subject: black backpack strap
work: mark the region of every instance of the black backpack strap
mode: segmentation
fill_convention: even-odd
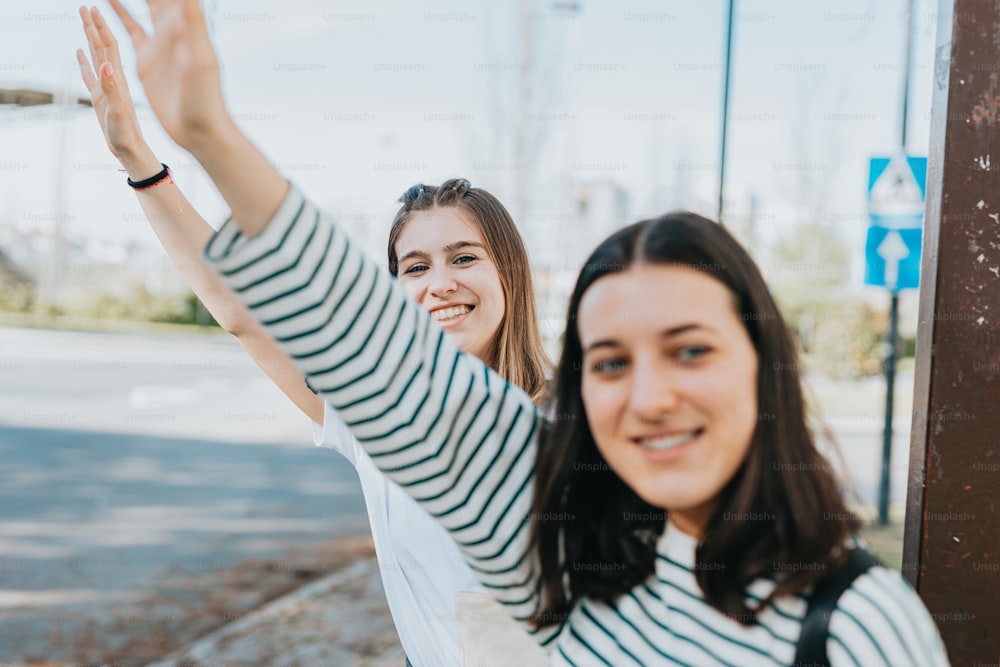
[[[794,661],[794,665],[825,666],[829,665],[826,647],[829,630],[830,619],[840,597],[858,577],[871,568],[881,564],[877,558],[863,548],[856,547],[848,550],[846,563],[838,570],[818,583],[809,597],[808,605],[798,642]]]

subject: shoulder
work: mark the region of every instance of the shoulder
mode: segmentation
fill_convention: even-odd
[[[833,666],[852,665],[906,665],[936,667],[948,665],[943,643],[931,616],[917,594],[897,572],[878,565],[859,576],[840,598],[830,620],[828,646],[828,655]]]

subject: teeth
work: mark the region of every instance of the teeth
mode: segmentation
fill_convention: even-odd
[[[696,431],[683,435],[648,440],[646,439],[639,439],[639,445],[645,448],[657,451],[662,451],[674,448],[693,440],[700,433]]]
[[[471,311],[471,307],[466,305],[441,309],[433,312],[432,314],[435,320],[439,322],[450,320],[461,316]]]

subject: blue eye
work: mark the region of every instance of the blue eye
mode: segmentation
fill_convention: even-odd
[[[404,271],[404,273],[408,274],[422,272],[427,270],[426,265],[420,264],[415,264]]]
[[[455,263],[460,263],[467,264],[477,260],[478,258],[474,256],[470,255],[461,255],[455,259]]]
[[[682,361],[694,361],[708,353],[710,349],[703,346],[687,346],[680,349],[678,355]]]
[[[592,367],[592,372],[599,373],[612,373],[619,372],[625,369],[626,365],[625,361],[621,359],[608,359],[595,363]]]

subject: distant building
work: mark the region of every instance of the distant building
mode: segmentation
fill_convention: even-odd
[[[529,214],[526,219],[528,229],[534,232],[528,239],[535,242],[533,255],[535,280],[539,301],[541,328],[548,352],[553,356],[558,349],[564,323],[565,308],[582,264],[600,241],[630,222],[630,195],[620,184],[611,180],[596,180],[574,184],[575,201],[565,202],[560,210],[546,214]],[[544,242],[539,246],[537,241],[544,237]]]

